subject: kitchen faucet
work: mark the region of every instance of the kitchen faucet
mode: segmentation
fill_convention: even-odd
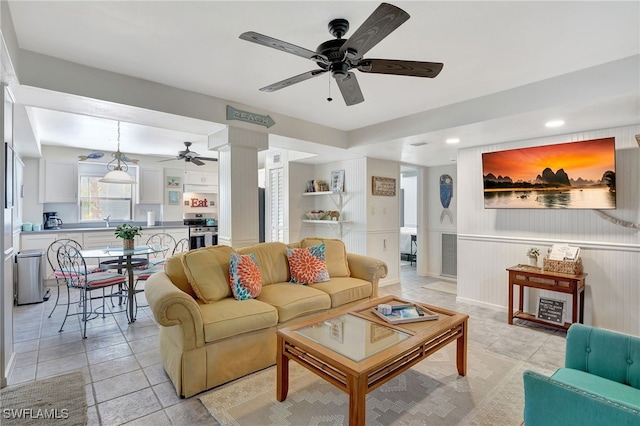
[[[105,221],[107,229],[110,225],[109,223],[110,215],[107,216],[107,217],[103,219]]]

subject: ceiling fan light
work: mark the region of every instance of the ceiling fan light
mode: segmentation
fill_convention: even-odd
[[[125,172],[121,170],[112,170],[107,173],[104,177],[98,181],[104,183],[127,184],[135,184],[136,182],[130,175]]]

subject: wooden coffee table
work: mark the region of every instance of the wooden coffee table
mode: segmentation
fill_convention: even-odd
[[[349,394],[349,425],[364,425],[366,409],[365,398],[367,394],[453,341],[457,342],[457,370],[460,375],[466,375],[467,361],[467,327],[468,315],[451,311],[426,304],[418,303],[439,314],[440,318],[435,320],[392,325],[377,317],[370,311],[380,303],[393,304],[404,304],[412,302],[393,296],[387,296],[349,309],[329,314],[292,326],[278,330],[277,375],[277,401],[284,401],[287,397],[289,381],[289,358],[295,361]]]

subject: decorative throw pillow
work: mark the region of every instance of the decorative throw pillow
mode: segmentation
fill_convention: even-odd
[[[230,257],[230,286],[234,297],[238,300],[245,300],[255,298],[260,294],[262,289],[261,274],[254,254],[242,255],[233,252]]]
[[[329,281],[330,279],[326,266],[325,257],[325,244],[319,244],[311,247],[295,249],[287,249],[287,253],[291,278],[291,282],[302,284],[308,284]]]

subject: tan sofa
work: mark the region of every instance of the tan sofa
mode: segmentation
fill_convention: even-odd
[[[227,246],[216,246],[204,248],[177,255],[167,260],[164,271],[153,274],[145,284],[145,294],[156,321],[160,325],[159,343],[162,362],[179,396],[187,397],[275,364],[276,356],[276,330],[320,314],[364,302],[377,297],[379,279],[387,275],[387,267],[384,262],[370,257],[347,253],[341,240],[306,239],[296,243],[287,245],[275,242],[258,244],[236,250]],[[325,255],[330,281],[306,285],[291,283],[286,248],[310,247],[321,242],[325,243]],[[255,299],[239,301],[233,297],[229,284],[229,257],[232,252],[255,255],[262,278],[262,293]],[[196,296],[194,288],[205,295],[210,304]]]

